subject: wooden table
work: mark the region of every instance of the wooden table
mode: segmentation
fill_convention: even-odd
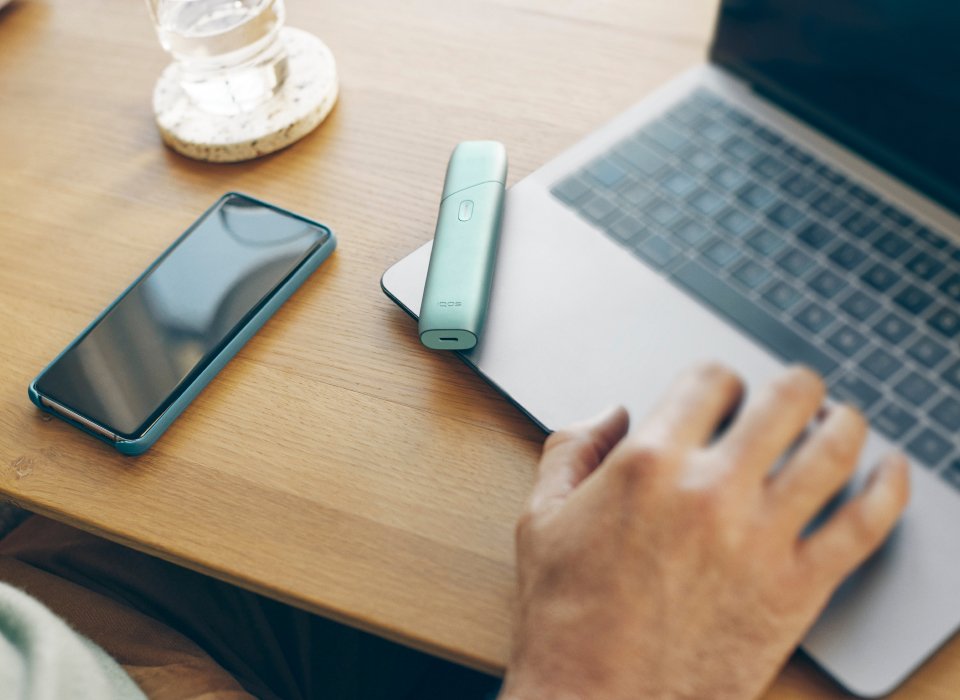
[[[27,508],[262,593],[480,669],[499,673],[507,657],[513,584],[512,526],[530,484],[543,435],[455,357],[426,352],[417,343],[414,324],[382,295],[377,281],[384,268],[430,237],[447,157],[457,140],[496,137],[509,147],[512,182],[676,73],[702,60],[713,22],[715,0],[570,0],[288,1],[289,23],[320,35],[337,55],[342,81],[341,103],[320,130],[286,151],[248,164],[219,167],[185,160],[162,147],[152,120],[151,87],[166,62],[142,3],[117,0],[15,0],[0,17],[0,491]],[[326,221],[339,233],[340,249],[228,366],[149,453],[135,460],[38,413],[26,400],[27,382],[108,302],[219,194],[239,189]],[[953,698],[960,679],[960,642],[954,641],[905,686],[896,697]],[[771,690],[769,698],[844,697],[806,661],[795,659]]]

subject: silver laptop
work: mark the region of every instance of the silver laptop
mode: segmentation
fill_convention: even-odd
[[[883,4],[866,0],[725,0],[720,11],[709,63],[672,81],[514,186],[508,194],[489,316],[481,344],[463,357],[547,431],[587,417],[617,402],[642,416],[680,370],[701,360],[719,359],[738,369],[751,387],[772,377],[786,363],[805,363],[825,375],[834,397],[860,405],[875,426],[864,456],[864,470],[894,443],[913,457],[914,500],[890,542],[843,586],[803,643],[803,650],[848,689],[863,696],[881,696],[899,684],[960,626],[960,178],[960,43],[956,42],[960,5],[929,0]],[[386,293],[414,317],[418,314],[429,254],[429,243],[392,267],[382,278]]]

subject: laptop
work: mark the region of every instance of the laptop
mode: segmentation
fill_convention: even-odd
[[[512,187],[507,194],[498,260],[485,332],[479,345],[462,357],[546,430],[557,429],[620,402],[635,416],[644,415],[677,374],[695,362],[718,359],[736,368],[751,388],[770,379],[788,362],[810,365],[826,377],[832,396],[858,405],[873,422],[860,475],[894,445],[912,457],[913,499],[901,523],[886,546],[843,585],[801,645],[808,655],[847,689],[865,697],[889,693],[956,631],[960,622],[960,193],[960,46],[954,38],[960,22],[960,5],[932,0],[885,2],[858,0],[723,0],[708,63],[673,80]],[[412,316],[418,315],[430,249],[429,243],[388,269],[381,282],[386,293]]]

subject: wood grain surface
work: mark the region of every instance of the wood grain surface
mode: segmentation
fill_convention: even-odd
[[[0,492],[28,508],[264,594],[481,669],[499,673],[507,659],[514,579],[512,526],[531,484],[542,436],[515,408],[453,357],[422,350],[413,324],[378,288],[383,270],[431,236],[447,157],[458,140],[495,137],[508,145],[511,183],[675,74],[703,60],[715,13],[714,0],[365,0],[288,0],[289,25],[312,31],[329,44],[339,61],[342,100],[321,128],[285,152],[229,167],[192,162],[163,148],[150,112],[153,84],[166,63],[142,2],[115,0],[16,0],[0,13],[0,425]],[[149,453],[129,459],[62,423],[42,416],[27,400],[26,387],[39,370],[221,193],[235,188],[327,222],[339,235],[339,250],[218,376]],[[960,684],[960,644],[954,641],[914,676],[894,697],[953,699]],[[827,678],[798,656],[768,693],[776,699],[846,697]]]

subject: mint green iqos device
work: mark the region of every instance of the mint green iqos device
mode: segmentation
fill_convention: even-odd
[[[495,141],[467,141],[459,144],[454,150],[448,165],[419,317],[419,331],[421,342],[428,348],[438,350],[469,350],[477,344],[486,315],[500,232],[507,168],[507,157],[503,144]]]

